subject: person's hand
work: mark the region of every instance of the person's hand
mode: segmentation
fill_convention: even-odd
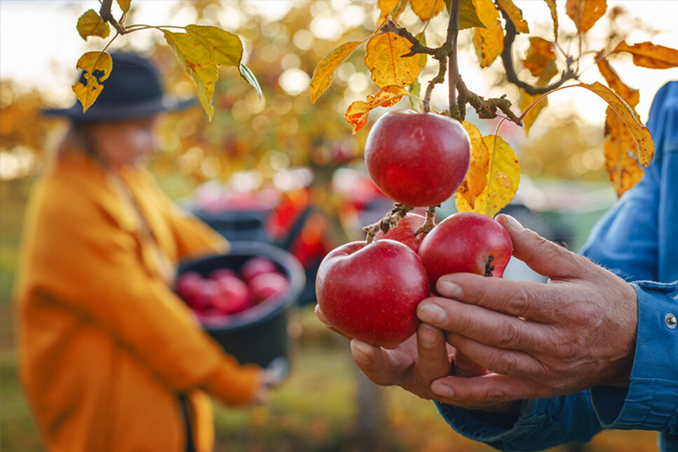
[[[282,369],[278,366],[269,366],[268,368],[262,369],[259,380],[259,384],[254,393],[251,404],[257,404],[265,402],[269,399],[271,390],[282,383],[282,382],[286,377],[287,373],[287,369]]]
[[[513,281],[470,274],[453,274],[440,277],[436,287],[441,296],[424,300],[418,307],[418,318],[445,331],[447,342],[492,373],[473,378],[443,377],[433,382],[431,388],[437,397],[444,397],[450,404],[465,406],[494,401],[498,403],[529,398],[543,398],[577,392],[583,389],[601,385],[627,387],[634,356],[637,321],[637,296],[633,287],[620,278],[584,257],[571,252],[522,227],[514,218],[500,215],[498,219],[510,233],[514,246],[514,256],[522,260],[535,271],[550,278],[547,284]]]

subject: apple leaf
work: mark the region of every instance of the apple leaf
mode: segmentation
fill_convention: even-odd
[[[117,0],[117,2],[121,10],[125,13],[129,12],[131,5],[131,0]]]
[[[508,17],[515,26],[517,32],[522,33],[529,33],[529,26],[523,17],[522,12],[514,3],[513,0],[497,0],[497,5],[500,9],[504,11]]]
[[[445,7],[444,0],[410,0],[410,5],[414,13],[423,21],[429,20],[437,15],[442,12]]]
[[[579,86],[587,89],[595,93],[608,103],[608,104],[626,126],[633,137],[637,144],[634,153],[643,167],[647,167],[654,156],[654,143],[648,129],[643,125],[634,109],[631,107],[617,94],[604,85],[596,82],[590,85],[583,83],[571,86]]]
[[[477,27],[486,28],[485,26],[479,18],[476,8],[472,0],[461,0],[459,15],[459,30]],[[451,6],[451,0],[444,0],[449,13]]]
[[[469,169],[464,180],[455,194],[455,202],[459,211],[473,211],[477,198],[487,186],[487,176],[489,169],[489,152],[480,132],[476,126],[463,120],[462,124],[469,136],[471,144],[471,157]]]
[[[72,88],[77,98],[82,104],[84,113],[94,103],[104,88],[101,82],[105,81],[109,76],[112,70],[112,60],[110,54],[103,52],[88,52],[81,56],[77,63],[76,67],[84,71],[84,77],[88,83],[85,85],[79,81],[72,86]]]
[[[575,24],[578,31],[584,33],[591,29],[596,22],[605,14],[607,7],[606,0],[567,0],[566,5],[566,13]]]
[[[636,44],[629,46],[624,40],[617,45],[613,52],[627,52],[633,54],[633,62],[636,66],[657,69],[661,69],[672,68],[678,66],[678,50],[646,42]]]
[[[473,43],[480,62],[481,67],[488,67],[501,53],[503,49],[503,45],[504,35],[497,8],[492,0],[473,0],[480,20],[484,24],[485,28],[481,28],[475,27],[474,32]]]
[[[326,91],[332,83],[336,69],[346,60],[360,43],[356,41],[354,42],[347,42],[336,48],[329,53],[319,62],[314,71],[310,84],[310,92],[311,104],[315,103],[322,93]]]
[[[214,26],[203,26],[191,24],[185,27],[187,32],[193,40],[205,48],[208,52],[214,63],[220,66],[229,67],[239,67],[243,53],[243,47],[239,36]]]
[[[366,102],[362,101],[356,101],[350,104],[345,114],[345,119],[353,128],[353,135],[364,128],[367,123],[370,111],[378,107],[387,107],[392,106],[399,102],[404,96],[409,94],[403,87],[393,85],[384,87],[373,96],[369,95]]]
[[[618,196],[620,196],[638,183],[643,175],[644,171],[638,161],[636,155],[638,147],[636,140],[624,123],[611,107],[606,108],[605,137],[604,147],[605,153],[605,164],[609,179]]]
[[[556,55],[554,51],[554,44],[551,42],[538,37],[529,37],[530,45],[523,63],[526,69],[530,71],[532,75],[536,77],[540,76],[549,65],[556,60]]]
[[[77,30],[81,37],[86,40],[91,36],[105,38],[109,36],[110,32],[110,27],[108,23],[102,19],[100,15],[95,10],[91,9],[80,16],[77,22]]]
[[[554,0],[545,0],[550,10],[551,16],[554,26],[554,36],[556,43],[558,40],[558,29],[559,25],[558,18],[556,1]]]
[[[539,94],[535,95],[528,94],[524,89],[520,89],[520,94],[518,102],[518,107],[523,114],[531,106],[532,106],[528,113],[522,118],[526,135],[528,135],[531,128],[540,113],[548,104],[548,98],[544,97],[536,104],[533,107],[532,104],[543,96]]]
[[[405,9],[407,5],[407,0],[378,0],[378,6],[380,10],[380,14],[379,23],[381,23],[389,17],[389,14],[395,20]]]
[[[371,74],[372,80],[381,88],[393,85],[404,87],[412,83],[419,75],[421,71],[418,55],[404,57],[402,56],[410,52],[412,44],[406,39],[394,33],[389,33],[377,34],[367,42],[366,51],[365,62]]]
[[[166,41],[173,50],[182,64],[186,73],[190,76],[198,89],[198,96],[205,111],[211,120],[214,112],[212,101],[215,83],[218,77],[218,70],[217,65],[212,59],[209,51],[199,43],[188,33],[174,33],[163,29]]]
[[[242,78],[252,86],[255,90],[260,100],[263,96],[263,92],[261,87],[255,75],[245,64],[241,63],[239,66],[239,71]]]
[[[640,95],[639,90],[630,88],[625,84],[622,81],[620,77],[610,64],[608,60],[599,53],[597,56],[596,60],[599,71],[606,81],[609,87],[623,99],[631,108],[635,108],[638,104]]]

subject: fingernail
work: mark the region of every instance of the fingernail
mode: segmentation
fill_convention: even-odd
[[[434,328],[429,325],[423,324],[419,327],[418,336],[419,341],[425,348],[431,348],[436,345],[438,340],[438,336]]]
[[[431,384],[431,391],[436,394],[441,396],[448,397],[453,397],[454,393],[452,389],[448,386],[439,382],[435,381]]]
[[[368,364],[371,360],[371,346],[365,343],[356,340],[352,340],[350,345],[353,357],[356,361],[362,364]]]
[[[439,325],[445,323],[447,320],[446,312],[439,306],[433,303],[426,303],[419,306],[417,313],[418,318],[422,321],[434,325]]]
[[[510,229],[516,232],[519,232],[524,230],[525,228],[513,217],[509,215],[503,215],[506,219],[506,226]]]
[[[438,291],[438,293],[444,296],[451,298],[461,298],[462,294],[462,288],[456,284],[446,280],[441,279],[437,283],[436,287]]]

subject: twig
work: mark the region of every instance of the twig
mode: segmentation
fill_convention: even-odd
[[[129,32],[125,27],[114,18],[111,9],[113,0],[102,0],[100,9],[99,13],[101,17],[104,21],[109,22],[116,30],[120,34],[125,34]]]
[[[447,38],[446,43],[450,42],[450,50],[448,58],[449,76],[448,80],[449,92],[449,100],[450,116],[459,121],[463,120],[457,100],[457,86],[460,79],[457,56],[457,41],[459,29],[459,13],[461,0],[452,0],[450,11],[450,16],[447,31]]]
[[[459,94],[459,99],[472,105],[481,119],[487,119],[496,118],[498,109],[504,113],[509,120],[523,127],[523,122],[511,109],[511,102],[504,96],[497,98],[491,98],[486,100],[482,97],[468,90],[463,80],[460,77],[457,87]]]
[[[426,234],[432,230],[435,226],[436,208],[440,207],[440,205],[435,206],[428,206],[426,213],[426,218],[424,224],[415,232],[415,236],[416,236],[422,233]]]
[[[397,203],[392,210],[379,221],[371,225],[363,227],[363,230],[367,232],[366,241],[368,244],[372,242],[379,231],[383,231],[385,235],[392,228],[396,226],[401,219],[410,211],[414,208],[400,203]]]

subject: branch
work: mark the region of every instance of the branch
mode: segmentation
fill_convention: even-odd
[[[391,211],[387,214],[378,222],[362,228],[367,232],[366,243],[372,243],[372,242],[379,231],[383,231],[385,235],[392,228],[396,226],[401,219],[410,211],[414,208],[400,203],[396,203]]]
[[[523,127],[523,122],[511,109],[511,102],[503,96],[500,98],[491,98],[486,100],[482,97],[469,90],[462,79],[460,77],[457,87],[459,94],[458,103],[460,107],[467,102],[472,105],[481,119],[489,119],[497,117],[497,109],[503,112],[509,120]]]
[[[449,102],[450,116],[459,121],[463,120],[457,101],[457,86],[460,79],[457,56],[457,41],[459,29],[459,13],[461,0],[452,0],[447,31],[447,37],[446,44],[450,43],[450,49],[448,58],[449,76],[448,82],[449,90]]]
[[[434,56],[438,55],[441,49],[436,49],[425,46],[414,36],[406,29],[398,26],[395,23],[392,19],[388,19],[386,23],[378,30],[385,33],[393,33],[405,38],[413,44],[409,53],[402,55],[402,57],[406,57],[413,56],[420,53],[428,54]]]
[[[103,20],[110,23],[116,30],[119,34],[125,34],[129,32],[125,27],[114,18],[111,10],[112,6],[112,0],[102,0],[101,7],[99,13]]]

